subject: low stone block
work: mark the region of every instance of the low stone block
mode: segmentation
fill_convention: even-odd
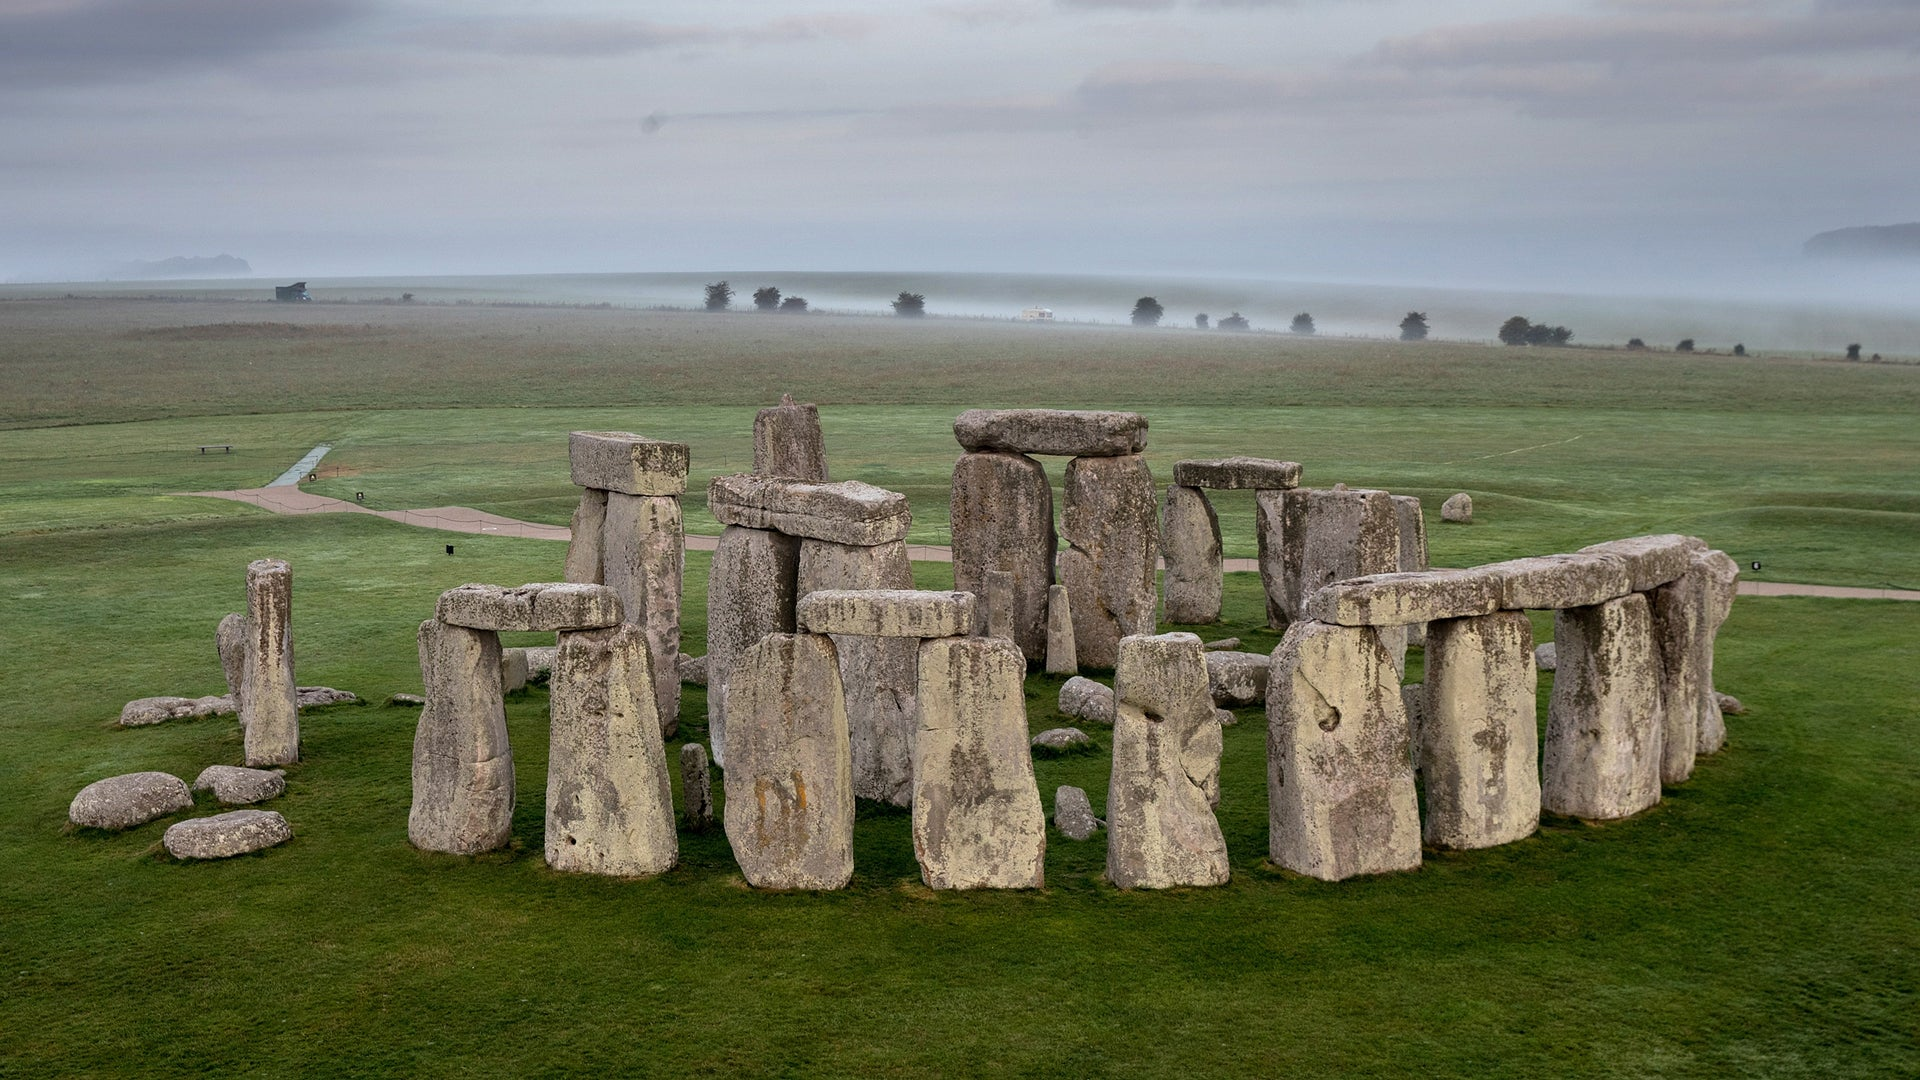
[[[1431,621],[1489,614],[1500,609],[1500,580],[1495,576],[1469,569],[1378,574],[1339,581],[1321,588],[1306,601],[1306,616],[1317,621],[1350,626],[1403,626]]]
[[[708,511],[724,525],[774,530],[787,535],[858,546],[870,546],[905,540],[912,520],[906,496],[857,481],[823,483],[752,474],[736,474],[717,477],[709,484]]]
[[[1550,641],[1537,645],[1534,651],[1535,665],[1539,671],[1554,672],[1557,665],[1557,649],[1554,643]]]
[[[436,608],[436,618],[449,625],[492,631],[553,631],[603,628],[620,624],[624,614],[617,592],[605,586],[581,583],[537,583],[514,587],[479,584],[465,584],[442,594]]]
[[[292,830],[281,814],[272,811],[237,810],[226,813],[179,822],[169,827],[163,836],[163,844],[171,855],[181,860],[202,860],[226,858],[261,850],[284,843],[292,838]]]
[[[1499,607],[1504,610],[1555,610],[1596,605],[1625,596],[1632,591],[1631,581],[1623,562],[1610,556],[1589,554],[1557,554],[1525,558],[1484,565],[1474,569],[1498,579],[1500,591]]]
[[[1086,841],[1104,826],[1104,822],[1094,816],[1087,793],[1079,787],[1063,785],[1056,789],[1054,825],[1069,840]]]
[[[569,449],[572,482],[580,487],[640,496],[676,496],[685,493],[690,460],[689,448],[684,444],[652,439],[632,433],[576,431],[570,434]]]
[[[1555,813],[1592,820],[1625,818],[1653,805],[1660,800],[1663,726],[1659,662],[1653,637],[1649,604],[1644,594],[1635,593],[1597,606],[1559,610],[1554,623],[1558,660],[1543,748],[1542,808]]]
[[[817,406],[810,404],[795,404],[790,396],[784,396],[781,405],[760,410],[756,416],[753,431],[754,473],[823,482],[830,478]]]
[[[683,684],[703,686],[708,685],[709,671],[708,656],[695,657],[682,652],[677,659],[678,677]]]
[[[1043,887],[1046,819],[1034,775],[1023,692],[1027,663],[1015,643],[1000,638],[942,638],[922,643],[919,650],[919,721],[913,748],[913,845],[925,885],[933,889],[1036,888]]]
[[[192,806],[192,796],[185,781],[168,773],[148,771],[120,775],[94,782],[81,790],[70,803],[69,819],[74,825],[109,830],[124,830]]]
[[[1442,521],[1448,523],[1471,524],[1473,519],[1473,503],[1470,495],[1463,492],[1448,497],[1443,503],[1441,510]]]
[[[1298,487],[1303,467],[1297,462],[1242,456],[1221,459],[1177,461],[1174,466],[1173,483],[1180,486],[1221,490],[1280,490]]]
[[[1703,540],[1679,534],[1659,534],[1634,537],[1611,541],[1582,548],[1579,553],[1612,556],[1625,564],[1632,591],[1645,592],[1677,579],[1686,572],[1694,556],[1707,550]]]
[[[528,668],[525,648],[503,648],[501,662],[501,681],[503,693],[511,693],[525,688],[528,681]]]
[[[1238,651],[1242,643],[1238,637],[1230,637],[1203,642],[1203,651],[1213,652],[1218,651]]]
[[[169,696],[159,696],[137,699],[124,705],[117,724],[124,727],[145,726],[181,719],[196,719],[209,716],[234,714],[237,710],[235,700],[226,694],[196,698]]]
[[[1087,678],[1075,676],[1063,683],[1058,696],[1057,709],[1064,715],[1092,723],[1110,726],[1114,723],[1114,693],[1111,688]]]
[[[976,409],[963,412],[954,423],[954,433],[961,446],[971,451],[997,451],[1056,456],[1117,456],[1140,453],[1146,445],[1148,423],[1144,415],[1128,412],[1039,409]]]
[[[285,790],[285,773],[281,769],[264,770],[222,765],[213,765],[203,770],[192,784],[193,791],[210,791],[222,805],[246,805],[278,797]]]
[[[1204,654],[1211,698],[1218,705],[1234,709],[1266,701],[1271,658],[1270,654],[1227,651],[1211,651]]]
[[[822,590],[803,595],[796,607],[797,624],[805,632],[925,639],[967,635],[972,631],[977,601],[972,593],[890,589],[868,590]]]

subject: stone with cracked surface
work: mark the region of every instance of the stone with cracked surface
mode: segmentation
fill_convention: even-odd
[[[1093,746],[1093,739],[1078,728],[1065,727],[1049,729],[1034,736],[1031,741],[1031,746],[1036,749],[1042,749],[1055,752],[1065,752]]]
[[[802,596],[796,607],[797,625],[806,632],[924,639],[967,635],[976,619],[977,599],[971,592],[900,589],[819,589]]]
[[[256,560],[247,567],[248,610],[246,623],[249,634],[243,657],[242,693],[237,704],[244,729],[244,763],[251,767],[292,764],[300,759],[299,705],[291,630],[292,574],[289,564],[279,560]]]
[[[784,396],[781,405],[762,409],[757,413],[753,427],[754,473],[821,482],[829,480],[828,466],[817,405],[794,403],[790,396]]]
[[[722,532],[712,558],[707,594],[708,704],[709,740],[714,763],[723,768],[728,764],[725,738],[727,722],[727,685],[736,657],[768,634],[793,632],[799,556],[799,539],[769,530],[729,526]]]
[[[603,541],[609,492],[601,489],[589,488],[584,490],[571,519],[569,544],[565,564],[564,577],[567,582],[594,584],[603,584],[604,560]]]
[[[418,642],[426,702],[416,728],[412,761],[412,800],[408,825],[409,841],[418,849],[455,854],[476,854],[505,846],[510,836],[515,794],[513,764],[499,679],[500,643],[495,631],[456,626],[430,619],[420,626]]]
[[[1041,661],[1046,646],[1049,594],[1054,582],[1056,543],[1052,488],[1041,463],[1018,453],[964,453],[955,463],[949,500],[955,589],[985,597],[987,571],[1003,571],[1013,574],[1013,635],[1028,660]]]
[[[118,725],[125,727],[146,726],[181,719],[195,719],[211,716],[234,714],[238,709],[234,700],[230,695],[215,695],[196,698],[172,696],[158,696],[136,699],[125,704],[118,719]]]
[[[915,723],[918,640],[892,635],[832,632],[843,686],[851,689],[846,701],[855,795],[900,806],[908,805],[912,796],[911,747]],[[844,597],[870,595],[857,590],[886,590],[896,595],[913,590],[912,570],[903,543],[858,547],[809,539],[801,542],[797,592],[803,607],[819,594]],[[806,629],[823,633],[809,622]]]
[[[1462,618],[1490,614],[1500,609],[1500,579],[1474,570],[1430,570],[1376,574],[1337,581],[1318,590],[1306,602],[1306,616],[1317,621],[1350,626],[1405,626],[1440,619]]]
[[[561,632],[551,682],[551,714],[544,844],[545,862],[557,871],[627,877],[650,876],[670,870],[677,862],[677,835],[648,644],[644,631],[630,622],[613,628]]]
[[[1114,723],[1115,692],[1105,685],[1081,676],[1070,677],[1062,686],[1057,699],[1058,710],[1064,715],[1092,723],[1110,726]]]
[[[193,801],[187,784],[179,778],[165,772],[145,771],[110,777],[87,785],[71,801],[68,818],[74,825],[105,830],[124,830],[190,807]]]
[[[1269,625],[1276,630],[1295,620],[1308,618],[1306,603],[1311,596],[1330,583],[1364,576],[1397,572],[1400,561],[1400,524],[1391,495],[1384,491],[1338,487],[1330,489],[1297,489],[1280,493],[1281,520],[1276,524],[1263,511],[1258,520],[1262,530],[1263,581],[1277,534],[1280,587],[1278,597],[1268,582]]]
[[[163,836],[163,845],[174,858],[185,860],[203,860],[227,858],[262,850],[284,843],[293,837],[292,830],[281,814],[272,811],[237,810],[225,813],[178,822],[168,828]]]
[[[621,623],[624,613],[618,593],[606,586],[584,583],[531,583],[516,587],[469,583],[443,593],[436,606],[436,617],[446,624],[480,630],[532,632],[604,628]]]
[[[1012,641],[970,636],[926,641],[919,646],[918,725],[913,748],[912,836],[924,883],[932,889],[1039,888],[1044,885],[1046,819],[1034,775],[1024,700],[1025,658]]]
[[[1603,604],[1558,611],[1555,622],[1557,665],[1542,756],[1542,807],[1553,813],[1592,820],[1621,819],[1647,809],[1660,801],[1663,729],[1660,672],[1648,601],[1643,594],[1635,593]]]
[[[1050,586],[1048,595],[1045,658],[1047,674],[1076,676],[1079,668],[1073,629],[1070,594],[1063,585]]]
[[[1093,668],[1111,668],[1116,661],[1119,638],[1154,631],[1157,611],[1158,501],[1151,473],[1143,457],[1127,455],[1107,457],[1076,457],[1068,463],[1065,474],[1062,534],[1070,545],[1060,558],[1060,576],[1069,593],[1078,664]]]
[[[1166,489],[1161,524],[1160,546],[1164,562],[1164,613],[1165,621],[1189,625],[1211,623],[1219,620],[1223,595],[1222,546],[1218,517],[1204,491],[1198,487],[1175,484]]]
[[[1162,888],[1226,884],[1230,875],[1224,838],[1211,807],[1217,802],[1222,735],[1208,687],[1207,667],[1199,637],[1185,633],[1128,636],[1121,642],[1116,678],[1116,712],[1113,760],[1107,802],[1108,853],[1106,875],[1119,888]]]
[[[1419,740],[1418,762],[1425,784],[1424,840],[1432,847],[1474,849],[1509,843],[1532,834],[1538,827],[1541,795],[1538,767],[1537,674],[1533,660],[1531,623],[1523,612],[1503,611],[1491,614],[1429,622],[1425,679],[1416,732]]]
[[[693,656],[681,652],[676,659],[676,667],[679,680],[684,684],[695,685],[705,687],[708,683],[709,664],[706,656]]]
[[[1075,457],[1122,456],[1140,453],[1146,446],[1148,423],[1144,415],[1128,412],[1042,409],[973,409],[962,413],[954,422],[954,433],[961,446],[970,451],[998,451],[1037,455]]]
[[[1707,551],[1706,544],[1700,539],[1680,534],[1660,534],[1639,536],[1610,541],[1581,548],[1578,553],[1604,555],[1619,559],[1625,565],[1632,591],[1645,592],[1677,579],[1686,572],[1695,555]]]
[[[1596,605],[1625,596],[1632,591],[1630,578],[1624,564],[1619,559],[1597,554],[1556,554],[1524,558],[1482,565],[1476,571],[1494,576],[1500,583],[1500,608],[1504,610],[1555,610]]]
[[[623,621],[640,627],[647,641],[656,698],[656,713],[666,737],[677,731],[681,681],[676,677],[681,638],[681,609],[685,545],[682,507],[677,497],[628,495],[616,492],[609,494],[603,534],[603,582],[619,596]]]
[[[1187,487],[1221,490],[1280,490],[1298,487],[1303,467],[1297,462],[1242,456],[1236,456],[1222,459],[1182,460],[1174,463],[1173,484]]]
[[[657,440],[626,432],[598,432],[576,431],[569,436],[569,452],[572,483],[580,487],[639,496],[679,496],[685,492],[691,454],[686,444]]]
[[[747,473],[718,476],[708,486],[708,511],[723,525],[775,530],[786,535],[867,547],[904,540],[912,521],[906,496],[858,481],[818,482]]]

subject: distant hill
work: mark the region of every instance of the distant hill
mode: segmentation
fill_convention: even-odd
[[[1885,226],[1851,227],[1820,233],[1807,240],[1803,246],[1803,253],[1809,256],[1843,258],[1920,258],[1920,222]]]
[[[245,259],[222,253],[216,256],[178,256],[156,261],[132,261],[108,267],[107,275],[114,278],[151,279],[248,277],[252,275],[251,267]]]

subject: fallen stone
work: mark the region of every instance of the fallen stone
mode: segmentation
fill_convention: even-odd
[[[547,777],[544,852],[548,865],[558,871],[629,877],[660,874],[677,864],[677,835],[647,639],[640,627],[627,623],[613,628],[561,633],[551,684],[550,748]]]
[[[222,618],[216,630],[216,645],[228,691],[237,701],[244,683],[245,653],[250,634],[245,614],[233,613]]]
[[[1549,641],[1535,647],[1534,656],[1536,668],[1541,671],[1553,672],[1556,668],[1557,658],[1557,649],[1554,643]]]
[[[1093,814],[1088,795],[1083,789],[1068,785],[1056,788],[1054,822],[1055,827],[1069,839],[1077,841],[1087,840],[1104,827],[1104,822]]]
[[[1448,497],[1442,504],[1441,515],[1443,522],[1461,524],[1471,524],[1473,519],[1473,506],[1471,496],[1463,492]]]
[[[303,709],[339,704],[355,703],[359,700],[354,693],[327,687],[303,687],[297,687],[296,700],[299,708]]]
[[[754,461],[753,471],[759,474],[823,482],[830,478],[817,406],[810,404],[795,404],[790,395],[783,395],[781,405],[760,410],[756,416],[753,431]]]
[[[1477,567],[1475,571],[1496,577],[1500,585],[1500,608],[1506,610],[1541,609],[1555,610],[1596,605],[1625,596],[1632,591],[1630,579],[1623,563],[1618,559],[1601,555],[1558,554],[1511,560]]]
[[[1712,550],[1695,555],[1695,559],[1706,569],[1708,610],[1706,622],[1708,635],[1707,666],[1704,675],[1704,693],[1712,693],[1713,644],[1720,628],[1730,615],[1737,590],[1739,567],[1724,551]],[[1713,754],[1723,748],[1726,740],[1726,730],[1719,701],[1715,698],[1711,707],[1703,702],[1700,711],[1701,726],[1697,738],[1697,754]]]
[[[1167,487],[1161,521],[1160,546],[1164,561],[1163,591],[1165,621],[1183,624],[1206,624],[1219,620],[1223,594],[1222,545],[1217,514],[1200,487],[1175,485]]]
[[[804,595],[795,609],[799,627],[806,632],[926,639],[967,635],[974,625],[977,600],[971,593],[894,589],[846,590],[822,589]]]
[[[213,765],[203,770],[192,784],[192,791],[211,791],[217,801],[224,805],[246,805],[277,797],[285,790],[285,773],[281,769],[263,770],[221,765]]]
[[[1203,642],[1203,651],[1234,651],[1239,649],[1242,643],[1236,636],[1223,639]]]
[[[978,611],[983,617],[982,636],[1013,640],[1014,606],[1014,577],[1009,571],[988,570],[985,574],[984,594],[980,596],[983,606]]]
[[[1659,664],[1653,638],[1649,603],[1644,595],[1636,593],[1601,605],[1561,610],[1556,616],[1557,667],[1543,748],[1542,808],[1558,814],[1593,820],[1622,819],[1654,805],[1661,797],[1662,731]]]
[[[120,727],[145,726],[181,719],[195,719],[209,716],[233,714],[238,710],[232,696],[221,695],[196,698],[160,696],[137,699],[124,705],[118,721]]]
[[[1185,487],[1224,490],[1278,490],[1298,487],[1303,466],[1296,462],[1240,456],[1213,460],[1184,460],[1174,463],[1173,484]]]
[[[843,686],[855,689],[846,700],[855,796],[906,807],[912,798],[911,747],[915,725],[918,639],[895,636],[833,632]],[[838,596],[867,596],[859,590],[886,590],[894,594],[912,592],[913,574],[904,543],[859,547],[808,539],[801,542],[797,589],[802,604],[823,591]]]
[[[727,710],[726,686],[736,658],[766,635],[793,632],[799,553],[799,540],[773,531],[732,526],[723,529],[712,558],[708,587],[708,624],[707,631],[709,740],[714,763],[724,769],[728,763],[725,739]]]
[[[1274,597],[1269,589],[1269,624],[1276,630],[1295,620],[1307,618],[1306,605],[1309,598],[1329,584],[1354,578],[1396,572],[1400,561],[1400,525],[1393,499],[1386,491],[1338,488],[1330,489],[1298,489],[1282,493],[1280,533],[1282,585],[1277,622]]]
[[[1434,620],[1486,615],[1500,609],[1500,578],[1471,570],[1439,570],[1378,574],[1334,582],[1316,591],[1306,602],[1306,616],[1317,621],[1350,626],[1402,626]]]
[[[1036,749],[1062,753],[1091,747],[1095,745],[1092,738],[1078,728],[1066,727],[1046,730],[1033,737],[1030,745]]]
[[[709,672],[708,657],[704,656],[695,657],[682,652],[677,659],[678,677],[682,683],[704,687],[708,685]]]
[[[1088,722],[1110,726],[1114,723],[1114,693],[1111,688],[1087,678],[1074,676],[1062,685],[1058,699],[1058,710],[1064,715]]]
[[[1155,636],[1130,636],[1122,640],[1115,678],[1117,699],[1113,759],[1107,802],[1108,847],[1106,877],[1119,888],[1161,888],[1226,884],[1230,875],[1224,838],[1211,808],[1218,799],[1222,736],[1208,689],[1207,667],[1198,636],[1182,632]]]
[[[1079,669],[1073,629],[1070,595],[1063,585],[1050,586],[1047,609],[1046,674],[1075,676]]]
[[[714,820],[709,759],[704,746],[698,743],[688,743],[681,746],[680,763],[685,811],[683,817],[689,828],[695,831],[704,831],[711,828]]]
[[[1131,455],[1108,457],[1076,457],[1068,463],[1065,474],[1062,534],[1071,546],[1060,558],[1060,576],[1069,593],[1078,664],[1094,668],[1110,668],[1115,664],[1120,637],[1154,632],[1157,607],[1156,565],[1158,558],[1157,500],[1153,480],[1144,458]]]
[[[276,560],[256,560],[247,567],[248,612],[246,624],[250,634],[243,655],[242,693],[239,700],[241,723],[244,727],[244,756],[247,766],[283,765],[298,762],[300,751],[299,709],[291,634],[292,572],[287,562]]]
[[[479,584],[465,584],[442,594],[436,606],[436,618],[450,625],[490,631],[552,631],[602,628],[620,624],[624,612],[618,594],[608,586],[580,583],[537,583],[514,587]]]
[[[1715,696],[1719,711],[1726,715],[1744,715],[1747,710],[1740,700],[1732,695],[1716,691]]]
[[[973,409],[962,413],[954,423],[955,436],[961,446],[970,451],[996,451],[1055,456],[1121,456],[1140,453],[1146,445],[1148,423],[1144,415],[1128,412],[1088,411],[1041,409]]]
[[[708,511],[724,525],[774,530],[787,535],[859,546],[871,546],[905,540],[912,519],[906,496],[857,481],[824,483],[750,474],[735,474],[717,477],[708,486]]]
[[[391,695],[386,704],[390,706],[405,707],[424,707],[426,700],[423,695],[401,692]]]
[[[572,482],[579,487],[639,496],[678,496],[685,492],[691,454],[686,444],[656,440],[625,432],[591,432],[577,431],[570,434],[569,449]]]
[[[589,488],[584,490],[571,520],[569,544],[565,564],[564,579],[569,582],[593,584],[604,584],[604,535],[609,491]]]
[[[1013,637],[1029,660],[1040,661],[1047,642],[1050,588],[1054,581],[1056,542],[1052,488],[1039,461],[1013,453],[970,453],[961,455],[953,470],[950,504],[955,589],[984,597],[987,571],[1005,571],[1014,575]]]
[[[645,497],[611,493],[608,497],[603,543],[604,583],[618,595],[624,621],[640,627],[647,642],[652,669],[657,713],[665,737],[677,730],[681,681],[674,676],[680,645],[681,600],[685,541],[682,510],[678,497]]]
[[[1270,654],[1224,651],[1206,652],[1204,658],[1211,697],[1215,704],[1230,708],[1246,707],[1266,700],[1271,658]]]
[[[162,841],[169,854],[181,860],[201,860],[227,858],[258,851],[284,843],[292,838],[292,830],[281,814],[272,811],[238,810],[179,822],[167,828]]]
[[[1431,846],[1461,850],[1490,847],[1519,840],[1537,831],[1540,808],[1536,693],[1537,673],[1533,662],[1531,623],[1523,612],[1505,611],[1481,616],[1433,621],[1429,624],[1423,702],[1417,727],[1425,803],[1424,841]]]
[[[81,790],[70,803],[69,819],[74,825],[107,830],[124,830],[190,807],[193,800],[186,783],[177,777],[164,772],[148,771],[120,775],[94,782]]]
[[[1023,692],[1027,663],[1011,641],[988,638],[943,638],[922,643],[919,650],[918,725],[913,747],[912,821],[915,853],[926,885],[932,889],[1043,888],[1046,820],[1034,775]]]
[[[511,693],[525,688],[528,681],[528,667],[524,648],[503,648],[501,656],[501,683],[503,693]]]
[[[510,837],[515,794],[513,764],[499,679],[500,647],[497,633],[428,620],[420,626],[418,641],[426,704],[417,725],[412,758],[412,800],[408,824],[409,842],[422,850],[472,855],[504,846]]]
[[[746,880],[756,888],[825,890],[845,887],[853,872],[852,840],[855,811],[847,717],[834,644],[826,635],[775,633],[742,650],[728,678],[728,756],[723,773],[726,796],[723,811],[725,832]]]

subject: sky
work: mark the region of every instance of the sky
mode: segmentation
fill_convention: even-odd
[[[1115,273],[1610,289],[1805,281],[1800,242],[1826,228],[1920,220],[1920,0],[952,0],[944,3],[542,0],[0,0],[0,281],[82,276],[120,260],[234,253],[263,275],[700,271],[730,267]]]

